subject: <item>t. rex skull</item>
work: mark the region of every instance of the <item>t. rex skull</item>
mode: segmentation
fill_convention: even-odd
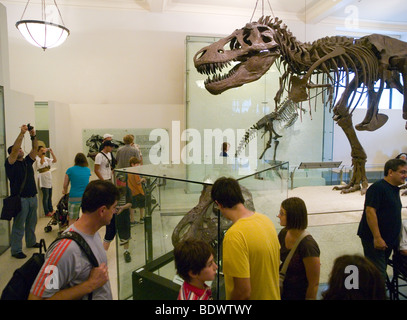
[[[231,35],[203,48],[196,53],[194,57],[194,64],[199,73],[205,73],[209,75],[214,74],[211,80],[210,76],[205,82],[205,86],[208,91],[213,94],[219,94],[231,88],[242,86],[244,84],[255,81],[264,75],[274,62],[279,55],[279,47],[277,43],[274,39],[274,30],[267,26],[258,22],[251,22],[241,29],[235,30]],[[226,75],[220,75],[216,73],[234,62],[238,62]]]

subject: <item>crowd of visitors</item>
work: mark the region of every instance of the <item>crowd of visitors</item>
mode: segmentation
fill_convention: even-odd
[[[99,151],[95,158],[94,172],[97,178],[91,181],[91,173],[86,156],[82,153],[76,153],[73,165],[66,170],[62,193],[69,194],[67,232],[77,233],[87,242],[98,261],[98,266],[94,266],[86,259],[77,243],[71,239],[58,240],[47,251],[44,264],[31,289],[29,299],[112,299],[108,273],[106,252],[117,233],[124,250],[124,261],[128,263],[131,259],[129,247],[132,225],[143,223],[144,219],[145,196],[143,186],[146,180],[138,175],[114,174],[113,169],[142,165],[141,151],[134,143],[134,135],[123,136],[124,146],[120,147],[114,158],[112,136],[107,133]],[[211,187],[211,198],[221,214],[232,223],[224,235],[222,242],[221,267],[225,285],[226,300],[314,300],[318,298],[320,275],[320,247],[308,229],[308,215],[305,202],[297,197],[286,198],[281,204],[278,216],[282,228],[278,234],[275,225],[266,214],[251,210],[247,207],[238,180],[221,176]],[[322,300],[386,300],[386,270],[391,253],[397,253],[404,258],[406,254],[402,229],[400,189],[407,177],[407,164],[401,156],[386,162],[384,169],[384,178],[374,183],[367,189],[362,216],[357,233],[361,240],[364,255],[350,254],[336,257],[329,278],[327,290],[322,293]],[[35,171],[37,171],[38,186],[41,190],[44,216],[52,216],[55,212],[52,202],[52,165],[58,161],[52,149],[38,144],[35,129],[29,125],[22,125],[14,144],[8,148],[8,156],[5,162],[6,174],[10,184],[11,195],[21,195],[21,210],[13,219],[10,239],[12,258],[26,259],[22,246],[24,235],[26,247],[40,247],[35,232],[37,221],[37,186]],[[177,299],[188,300],[206,300],[212,298],[212,292],[208,282],[215,280],[219,267],[215,262],[217,253],[211,245],[199,239],[189,239],[182,240],[174,247],[175,269],[184,281]],[[46,274],[51,265],[58,267],[58,287],[48,285]],[[27,131],[31,141],[31,151],[25,156],[21,146]],[[105,226],[105,235],[102,241],[98,231]],[[357,276],[357,287],[354,281],[349,281],[351,276]],[[135,219],[135,208],[139,209],[139,218]]]

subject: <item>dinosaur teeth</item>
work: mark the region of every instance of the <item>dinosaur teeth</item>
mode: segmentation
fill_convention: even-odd
[[[206,74],[208,75],[213,74],[217,72],[221,72],[223,70],[222,69],[233,66],[237,60],[235,59],[232,60],[223,62],[219,62],[202,65],[198,67],[197,66],[197,71],[202,74]]]
[[[227,61],[223,62],[218,62],[204,65],[199,67],[198,71],[202,74],[204,74],[208,75],[208,77],[204,82],[205,85],[210,83],[215,82],[221,81],[226,79],[233,75],[236,71],[234,69],[230,69],[227,73],[221,73],[224,68],[227,67],[233,66],[235,65],[234,61]]]

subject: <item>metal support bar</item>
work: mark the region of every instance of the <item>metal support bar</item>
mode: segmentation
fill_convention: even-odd
[[[294,170],[290,173],[291,185],[291,190],[293,190],[294,182],[294,176],[296,168],[301,169],[318,169],[333,168],[337,168],[341,165],[342,161],[333,161],[331,162],[301,162],[299,166],[294,168]]]

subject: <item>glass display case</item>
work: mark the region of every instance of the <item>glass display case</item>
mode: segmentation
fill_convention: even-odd
[[[125,260],[124,253],[125,249],[120,244],[120,237],[116,237],[118,281],[118,293],[119,299],[176,299],[182,280],[176,273],[173,257],[173,251],[174,243],[187,233],[195,229],[190,225],[197,224],[202,233],[196,232],[191,234],[195,237],[203,237],[214,247],[219,270],[217,279],[211,284],[215,300],[223,297],[222,264],[220,260],[222,239],[224,233],[230,225],[226,223],[217,210],[213,208],[213,203],[210,199],[210,188],[217,178],[224,176],[237,179],[243,188],[252,200],[255,210],[270,217],[277,228],[278,224],[276,216],[280,207],[281,201],[287,198],[289,174],[289,162],[256,160],[255,163],[248,163],[236,158],[235,163],[209,164],[146,165],[119,169],[115,170],[115,181],[119,178],[128,184],[129,175],[138,175],[146,179],[144,190],[146,199],[144,223],[137,223],[131,227],[131,238],[128,250],[131,256],[131,261]],[[139,221],[139,213],[138,208],[135,213],[135,220]],[[207,201],[206,205],[202,205],[203,201]]]

